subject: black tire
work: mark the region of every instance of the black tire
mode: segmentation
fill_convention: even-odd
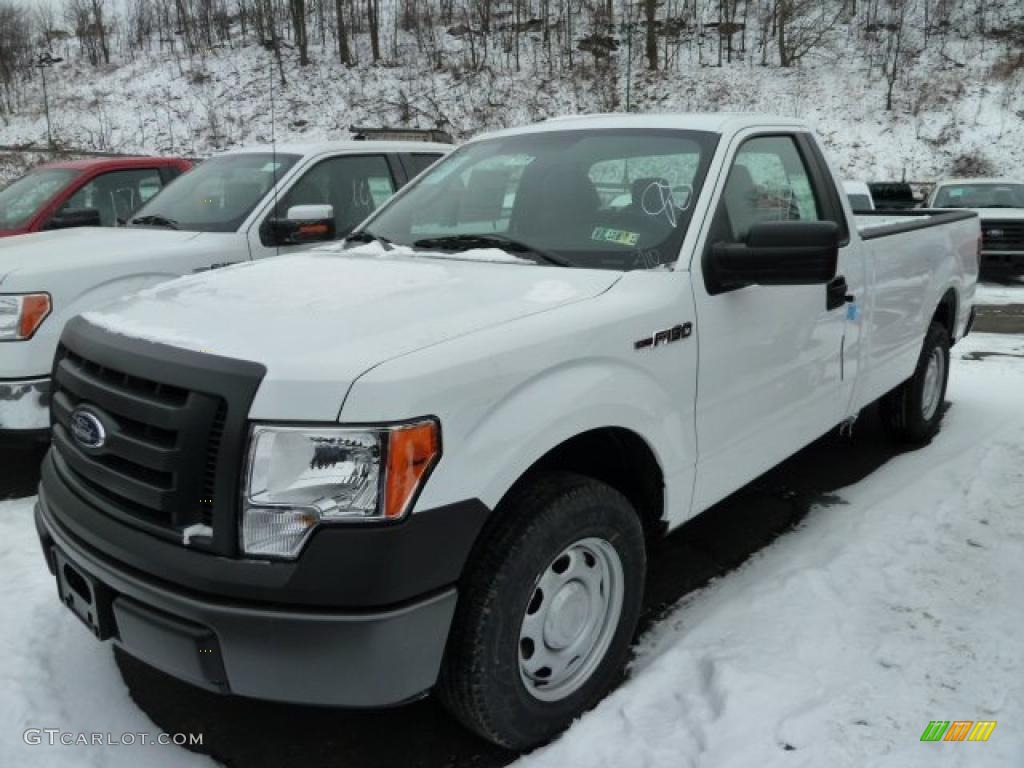
[[[885,430],[892,439],[903,444],[918,445],[928,442],[938,431],[944,413],[944,402],[948,380],[950,356],[950,338],[946,329],[938,323],[932,323],[928,329],[916,369],[913,375],[901,385],[884,396],[880,402],[880,413]],[[930,363],[936,354],[941,362],[938,385],[937,404],[930,413],[925,400],[926,383]]]
[[[591,478],[565,473],[539,475],[514,492],[494,514],[500,515],[466,570],[437,692],[444,705],[466,727],[499,746],[521,751],[541,745],[560,733],[578,716],[594,706],[622,679],[641,607],[646,567],[644,535],[637,513],[619,492]],[[564,551],[587,539],[609,543],[622,566],[621,579],[608,579],[621,585],[623,598],[617,625],[611,618],[605,623],[607,650],[590,654],[591,673],[560,701],[542,701],[529,690],[520,668],[521,641],[520,632],[527,609],[535,610],[538,579],[555,567]],[[605,594],[604,580],[598,593]]]

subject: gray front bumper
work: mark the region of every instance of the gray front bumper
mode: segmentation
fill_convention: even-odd
[[[19,380],[0,380],[0,432],[25,433],[49,429],[50,377]]]
[[[1024,251],[1001,251],[982,249],[979,267],[981,272],[989,274],[998,273],[1009,275],[1024,275]]]
[[[298,610],[222,600],[179,591],[171,585],[144,578],[92,552],[63,530],[41,496],[35,512],[37,531],[51,570],[64,561],[88,575],[112,596],[113,639],[129,653],[174,676],[210,690],[278,701],[345,707],[380,707],[401,703],[426,693],[436,682],[456,601],[454,588],[404,606],[373,612],[341,614],[329,611]]]

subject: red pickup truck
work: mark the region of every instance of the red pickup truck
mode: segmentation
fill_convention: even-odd
[[[191,161],[180,158],[148,157],[118,157],[61,161],[42,165],[0,190],[0,237],[80,226],[116,226],[173,179],[193,166]]]

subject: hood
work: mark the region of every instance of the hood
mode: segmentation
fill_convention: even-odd
[[[254,418],[335,420],[349,385],[365,371],[388,360],[463,335],[593,297],[606,291],[622,276],[619,272],[539,266],[518,261],[433,259],[424,256],[312,252],[231,267],[162,284],[83,316],[87,321],[112,332],[175,346],[263,364],[268,370],[252,413]],[[261,414],[259,403],[274,405]]]
[[[0,238],[0,278],[20,272],[44,272],[63,271],[81,266],[86,260],[89,265],[110,264],[128,260],[138,261],[141,253],[150,256],[157,255],[163,249],[180,249],[183,244],[204,237],[203,233],[150,228],[111,228],[74,228]]]
[[[996,220],[1003,220],[1024,221],[1024,208],[981,208],[977,209],[969,209],[976,212],[982,222]]]

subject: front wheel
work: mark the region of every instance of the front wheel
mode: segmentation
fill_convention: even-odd
[[[594,706],[621,679],[640,611],[646,565],[643,532],[636,512],[621,494],[604,484],[582,476],[560,473],[540,477],[519,490],[496,514],[503,515],[467,572],[450,638],[438,693],[448,709],[466,726],[496,744],[520,751],[549,741],[582,713]]]
[[[943,414],[943,406],[948,380],[950,356],[950,339],[945,327],[933,322],[928,329],[916,369],[912,377],[881,399],[880,410],[886,432],[897,441],[909,444],[922,444],[931,439],[938,431]]]

